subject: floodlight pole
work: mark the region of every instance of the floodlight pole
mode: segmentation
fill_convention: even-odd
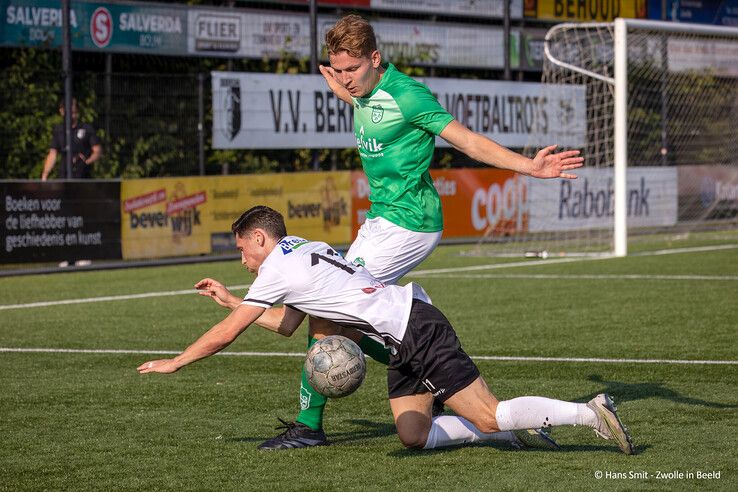
[[[66,173],[67,179],[71,179],[72,175],[72,163],[73,159],[72,152],[72,104],[73,98],[72,59],[70,13],[70,0],[62,0],[62,28],[63,34],[62,57],[62,68],[64,79],[64,122],[65,138],[64,149]]]

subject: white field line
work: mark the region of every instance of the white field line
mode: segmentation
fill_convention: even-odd
[[[633,359],[566,357],[536,357],[514,356],[471,356],[473,359],[487,361],[542,362],[604,363],[621,364],[670,364],[693,365],[738,365],[738,360],[696,360],[662,359]],[[138,350],[116,349],[70,349],[38,348],[22,348],[0,347],[0,353],[60,353],[83,354],[115,354],[138,355],[178,355],[182,351],[162,350]],[[221,352],[215,355],[245,357],[304,357],[306,353],[292,352]]]
[[[184,289],[186,290],[168,291],[163,291],[124,295],[96,297],[90,298],[83,298],[52,301],[46,301],[22,304],[0,305],[0,310],[17,309],[63,305],[87,303],[113,301],[169,296],[184,295],[192,295],[197,293],[198,291],[194,289]],[[250,284],[244,284],[227,287],[232,290],[249,288]]]
[[[600,257],[593,257],[559,258],[540,260],[516,262],[497,264],[450,268],[420,270],[408,273],[407,277],[413,277],[439,274],[489,270],[566,263],[585,261],[605,260],[615,258],[612,256],[604,256]],[[22,304],[0,305],[0,310],[18,309],[97,302],[114,301],[166,296],[187,295],[195,293],[195,289],[185,289],[187,290],[151,292],[146,293],[61,300],[55,301],[46,301]],[[634,254],[634,256],[645,256],[712,251],[738,248],[738,244],[674,249]],[[232,289],[248,288],[250,284],[228,287]]]
[[[654,256],[685,253],[714,251],[723,250],[734,249],[738,248],[738,244],[729,244],[725,245],[718,245],[698,247],[694,247],[670,249],[651,251],[638,253],[634,253],[630,256]]]
[[[597,275],[591,274],[572,275],[568,274],[514,274],[473,273],[469,274],[445,274],[429,275],[429,278],[467,278],[471,279],[478,278],[509,279],[565,279],[606,280],[697,280],[720,281],[738,281],[738,276],[717,276],[695,275],[656,275],[634,274],[601,274]]]

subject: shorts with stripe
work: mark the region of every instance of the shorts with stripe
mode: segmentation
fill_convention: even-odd
[[[437,308],[416,298],[413,303],[406,331],[397,353],[391,356],[388,371],[388,394],[390,399],[398,397],[431,392],[436,399],[443,402],[470,384],[479,377],[480,372],[469,356],[465,353],[455,332],[447,319]]]

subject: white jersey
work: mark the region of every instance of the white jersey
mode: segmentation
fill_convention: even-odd
[[[398,347],[403,339],[414,297],[429,302],[423,289],[412,283],[404,287],[382,284],[362,267],[349,263],[324,242],[313,242],[293,236],[283,238],[265,260],[259,269],[257,277],[244,298],[243,304],[268,308],[276,304],[283,304],[313,316],[330,320],[340,324],[353,327],[391,347]]]

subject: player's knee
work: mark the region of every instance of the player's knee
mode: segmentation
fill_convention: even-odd
[[[398,432],[398,436],[403,445],[407,448],[414,449],[421,449],[425,446],[427,439],[428,435],[426,432],[425,434],[417,432]]]
[[[395,421],[398,436],[403,445],[408,448],[424,448],[431,428],[431,422],[429,418],[419,412],[411,412],[402,413]]]

